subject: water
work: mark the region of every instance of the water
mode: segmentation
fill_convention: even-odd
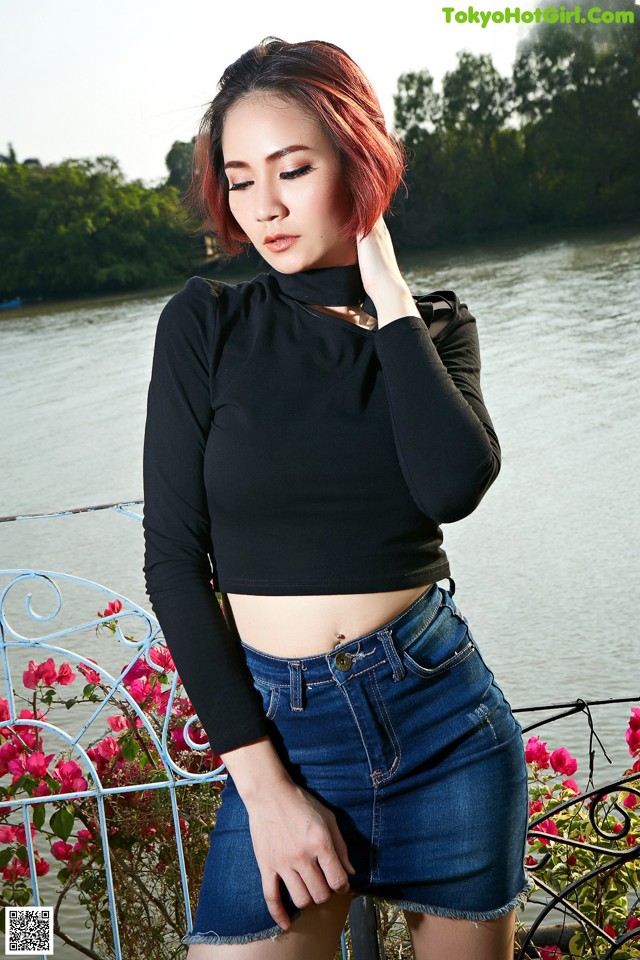
[[[445,528],[445,541],[457,585],[456,598],[471,624],[477,640],[514,708],[541,703],[632,696],[640,703],[640,680],[635,619],[640,508],[639,379],[640,228],[619,228],[547,240],[480,245],[404,258],[403,267],[414,293],[453,288],[477,318],[483,358],[483,391],[503,448],[502,474],[473,516]],[[3,430],[0,514],[44,512],[142,497],[141,452],[147,390],[157,316],[172,291],[157,294],[29,309],[0,318],[0,402]],[[71,517],[0,524],[0,567],[60,570],[105,584],[145,606],[141,525],[110,510]],[[614,762],[611,773],[618,776],[630,761],[624,739],[629,705],[593,709],[596,728]],[[551,747],[565,745],[581,758],[577,779],[585,785],[587,734],[584,716],[542,730]],[[102,642],[99,658],[115,670],[125,661],[122,648]],[[607,763],[600,760],[595,780],[603,782],[610,776]]]

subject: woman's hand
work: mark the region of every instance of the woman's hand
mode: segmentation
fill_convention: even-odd
[[[337,825],[334,813],[293,782],[283,765],[269,738],[264,737],[222,755],[248,813],[252,844],[261,875],[264,895],[273,920],[285,930],[290,927],[290,918],[282,903],[278,881],[283,880],[295,904],[300,908],[328,900],[334,892],[347,892],[349,888],[348,873],[356,873],[348,858],[346,845]]]
[[[370,233],[366,237],[358,236],[357,241],[357,252],[360,271],[364,288],[375,304],[379,327],[400,316],[419,315],[410,291],[400,271],[389,232],[381,215]]]
[[[259,795],[247,804],[253,847],[261,874],[264,896],[270,913],[276,923],[285,930],[290,927],[290,918],[282,903],[278,881],[283,880],[296,906],[300,908],[328,901],[334,892],[345,893],[349,890],[349,873],[354,874],[355,870],[349,860],[345,842],[338,828],[334,814],[311,795],[291,782],[282,782],[276,790]]]

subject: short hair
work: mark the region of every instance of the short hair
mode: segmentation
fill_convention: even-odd
[[[397,189],[402,184],[406,161],[403,144],[395,133],[387,131],[379,101],[369,81],[357,64],[339,46],[323,41],[288,43],[279,38],[267,37],[226,68],[218,84],[219,91],[202,119],[194,148],[192,180],[186,195],[187,204],[199,215],[204,230],[213,232],[223,250],[232,256],[240,253],[250,242],[229,210],[228,187],[221,144],[225,115],[236,101],[255,92],[269,92],[296,103],[311,117],[317,120],[331,139],[340,159],[352,210],[344,228],[346,236],[368,235],[381,214],[386,212]]]

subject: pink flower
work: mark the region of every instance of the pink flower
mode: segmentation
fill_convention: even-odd
[[[62,685],[69,685],[75,680],[76,676],[71,667],[68,663],[63,663],[58,670],[57,678],[57,682]]]
[[[640,918],[634,915],[630,915],[626,923],[626,927],[627,931],[635,929],[640,928]]]
[[[554,835],[555,836],[559,835],[559,830],[555,822],[551,819],[547,819],[538,824],[535,829],[545,833]],[[541,844],[546,845],[551,841],[546,837],[537,836],[534,834],[535,839],[539,841]]]
[[[628,793],[622,802],[623,806],[629,809],[634,809],[638,804],[638,797],[634,794]]]
[[[72,846],[66,842],[60,840],[51,844],[51,852],[56,859],[63,861],[68,860],[73,852]]]
[[[633,756],[640,751],[640,729],[635,729],[629,726],[625,735],[628,745],[630,754]]]
[[[569,777],[576,772],[578,765],[577,760],[571,756],[569,752],[564,746],[553,751],[550,758],[551,765],[556,773]]]
[[[87,789],[87,781],[82,774],[82,769],[76,761],[72,760],[60,760],[51,774],[53,777],[61,782],[61,792],[79,792]]]
[[[633,707],[631,711],[631,716],[629,722],[629,727],[634,730],[640,730],[640,707]]]
[[[129,724],[124,716],[119,714],[107,718],[107,724],[114,733],[120,732],[129,728]]]
[[[16,836],[16,827],[9,825],[2,825],[0,828],[0,843],[6,844],[11,843],[15,840]]]
[[[102,758],[108,760],[119,753],[120,747],[117,740],[110,736],[106,736],[97,746],[97,751]]]
[[[90,683],[95,684],[100,683],[101,679],[100,673],[87,666],[83,663],[78,664],[78,669]],[[92,658],[87,658],[92,662],[97,664],[97,662]]]
[[[576,794],[580,793],[578,785],[576,781],[572,779],[567,779],[562,782],[562,786],[568,791]]]
[[[172,657],[167,647],[165,646],[155,646],[150,651],[150,659],[153,663],[162,668],[163,672],[171,672],[175,670],[175,665]]]
[[[26,833],[24,824],[19,824],[16,828],[16,838],[17,842],[23,845],[26,845]],[[29,824],[32,841],[37,830],[35,824],[31,823]]]
[[[549,765],[550,756],[547,749],[547,743],[542,741],[537,737],[531,737],[528,741],[525,747],[525,759],[527,763],[534,763],[541,768],[547,768]]]
[[[562,950],[557,946],[539,946],[538,951],[542,960],[562,960]]]
[[[101,618],[117,615],[122,609],[122,604],[119,599],[115,599],[109,603],[103,612],[97,612],[97,616]]]
[[[48,765],[55,755],[56,754],[51,754],[45,757],[43,753],[39,752],[32,752],[26,759],[26,771],[34,776],[43,777],[48,771]]]
[[[33,660],[29,661],[28,668],[23,674],[23,685],[29,689],[35,689],[39,681],[42,680],[46,686],[53,686],[56,681],[57,672],[53,658],[49,658],[39,665]]]

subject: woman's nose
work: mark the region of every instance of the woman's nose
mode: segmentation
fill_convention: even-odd
[[[269,184],[264,184],[256,190],[256,206],[255,211],[256,219],[261,222],[265,222],[282,217],[286,210],[286,206],[282,200],[277,189],[273,186]]]

